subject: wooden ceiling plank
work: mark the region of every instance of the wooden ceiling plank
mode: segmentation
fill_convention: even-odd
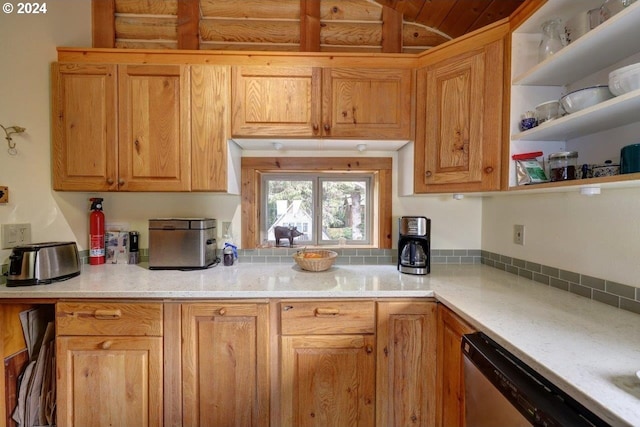
[[[92,0],[92,46],[96,48],[111,48],[115,47],[115,5],[114,0]]]
[[[123,14],[142,14],[165,15],[172,15],[176,16],[178,13],[178,3],[184,2],[181,0],[148,0],[144,1],[136,0],[115,0],[115,12]]]
[[[439,26],[439,30],[454,38],[458,37],[467,33],[469,29],[473,24],[479,18],[490,3],[486,0],[465,0],[461,1],[456,1],[450,12],[445,19]]]
[[[403,15],[398,11],[384,5],[382,15],[383,19],[382,28],[382,52],[387,53],[400,53],[402,50],[402,37]]]
[[[514,0],[510,1],[498,0],[493,0],[489,5],[473,24],[469,27],[468,32],[473,31],[483,27],[492,23],[510,16],[513,11],[519,7],[526,0]]]
[[[200,8],[204,17],[235,18],[251,18],[274,19],[300,19],[300,0],[204,0],[200,0]]]
[[[177,13],[177,33],[178,49],[191,49],[195,50],[199,49],[199,29],[200,15],[199,0],[182,0],[178,2]]]
[[[366,0],[321,0],[321,10],[320,14],[321,20],[342,20],[365,21],[382,21],[382,5]]]
[[[414,22],[416,18],[424,6],[426,2],[423,0],[399,0],[396,5],[395,9],[403,15],[405,20],[410,22]]]
[[[438,29],[440,25],[445,19],[455,4],[455,1],[449,0],[430,0],[432,1],[427,1],[417,16],[415,21],[426,26]]]
[[[307,52],[320,52],[320,0],[300,0],[300,51]]]

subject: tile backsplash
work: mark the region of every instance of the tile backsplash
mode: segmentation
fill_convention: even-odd
[[[398,254],[396,249],[384,249],[330,248],[339,254],[336,260],[336,265],[372,265],[397,264]],[[266,248],[264,249],[239,250],[238,258],[239,262],[264,263],[292,263],[291,257],[300,249],[274,248]],[[431,250],[431,264],[479,264],[481,261],[481,250],[474,250]]]
[[[640,288],[582,274],[506,256],[488,251],[482,251],[482,263],[489,266],[547,285],[626,310],[640,314]]]

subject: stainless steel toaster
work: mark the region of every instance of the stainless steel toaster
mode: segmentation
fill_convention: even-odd
[[[75,242],[44,242],[17,246],[13,248],[10,257],[9,269],[7,273],[7,286],[23,286],[45,284],[68,279],[79,275],[81,267],[77,246]]]
[[[216,220],[208,218],[167,218],[163,219],[149,219],[149,269],[190,269],[207,268],[215,262],[217,249],[216,236]]]

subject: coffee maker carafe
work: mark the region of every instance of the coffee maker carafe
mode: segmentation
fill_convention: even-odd
[[[403,273],[421,275],[430,274],[430,219],[418,216],[404,216],[399,219],[398,263],[398,270]]]

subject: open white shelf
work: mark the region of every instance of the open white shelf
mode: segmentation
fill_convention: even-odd
[[[512,135],[511,140],[538,141],[555,141],[572,139],[640,121],[640,90],[636,90],[585,109],[542,124],[529,130]]]
[[[635,2],[624,10],[562,49],[558,52],[512,80],[514,85],[551,86],[563,86],[581,79],[628,57],[639,51],[638,40],[640,40],[640,2]],[[546,12],[549,16],[553,16],[553,9]],[[549,2],[549,7],[553,8],[555,2]],[[575,5],[581,3],[574,0]]]

